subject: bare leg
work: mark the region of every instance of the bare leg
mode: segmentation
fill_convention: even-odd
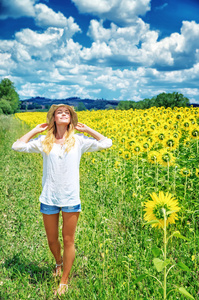
[[[55,258],[56,262],[56,264],[61,264],[62,260],[61,255],[61,248],[60,243],[58,238],[59,232],[58,228],[59,222],[59,212],[58,214],[54,214],[50,215],[43,214],[43,219],[47,237],[49,247],[52,253]],[[61,275],[61,266],[59,267],[57,267],[57,274]]]
[[[62,212],[63,220],[63,226],[62,231],[64,247],[63,260],[63,272],[60,284],[67,284],[69,275],[75,258],[75,248],[74,244],[75,234],[76,227],[79,215],[79,212],[74,212],[70,213]],[[61,286],[58,290],[59,295],[63,294],[66,290],[66,286]]]

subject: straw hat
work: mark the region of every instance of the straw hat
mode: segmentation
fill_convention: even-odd
[[[53,104],[50,108],[47,114],[47,120],[46,118],[47,123],[50,123],[51,120],[54,115],[55,110],[60,107],[64,107],[63,106],[67,108],[70,112],[71,118],[71,123],[73,123],[75,127],[76,126],[78,122],[78,118],[76,113],[72,106],[71,106],[64,104],[59,104],[57,105]]]

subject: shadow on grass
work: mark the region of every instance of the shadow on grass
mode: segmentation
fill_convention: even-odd
[[[19,253],[20,254],[16,254],[11,258],[5,260],[4,266],[7,270],[9,274],[10,279],[13,280],[17,278],[24,277],[28,276],[29,280],[29,283],[42,282],[50,277],[51,277],[52,272],[52,268],[45,262],[41,262],[43,263],[41,264],[45,266],[40,267],[37,262],[32,262],[26,259]]]

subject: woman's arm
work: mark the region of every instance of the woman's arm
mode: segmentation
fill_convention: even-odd
[[[100,133],[96,131],[84,124],[78,122],[78,123],[75,128],[77,130],[81,132],[84,132],[90,135],[94,138],[99,141],[100,140],[107,138],[101,134]]]
[[[35,136],[35,135],[44,131],[48,128],[48,124],[47,123],[43,123],[38,125],[37,126],[23,136],[19,139],[18,140],[18,141],[27,143],[31,138]]]

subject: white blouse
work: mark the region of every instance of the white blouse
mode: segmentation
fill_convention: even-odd
[[[42,192],[39,198],[40,202],[49,205],[55,205],[60,207],[67,206],[72,206],[80,204],[79,170],[79,167],[81,156],[84,152],[92,152],[106,149],[112,146],[112,140],[107,138],[102,139],[98,141],[93,138],[87,137],[82,134],[75,134],[75,145],[68,153],[64,151],[66,146],[54,143],[51,151],[48,156],[43,150],[41,142],[45,139],[45,135],[41,135],[37,138],[31,140],[27,143],[17,140],[12,146],[13,150],[21,152],[34,153],[41,153],[43,157],[43,169],[42,188]]]

